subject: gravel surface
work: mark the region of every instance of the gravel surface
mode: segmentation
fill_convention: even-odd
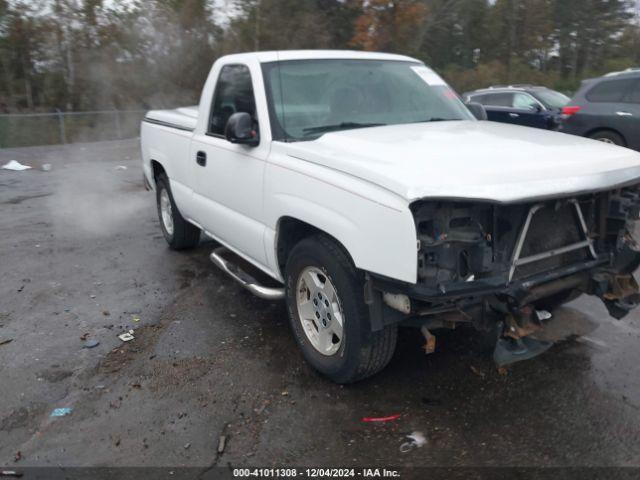
[[[242,290],[209,262],[208,254],[216,244],[209,241],[187,254],[169,251],[158,227],[154,194],[143,189],[138,143],[131,141],[1,150],[0,165],[12,159],[35,167],[25,172],[0,171],[0,466],[188,466],[206,469],[216,465],[435,466],[640,466],[640,312],[620,322],[609,318],[599,301],[582,297],[566,308],[549,334],[561,340],[544,355],[499,373],[472,330],[437,332],[437,352],[425,357],[418,330],[402,329],[397,352],[388,368],[376,377],[345,388],[322,379],[304,363],[290,333],[283,304],[263,301]],[[420,430],[428,442],[421,448],[400,454],[405,434]],[[378,426],[360,421],[362,417],[401,415],[398,419]],[[117,335],[134,329],[134,341],[122,342]],[[51,417],[54,408],[71,408],[67,415]],[[223,435],[224,451],[217,452]]]

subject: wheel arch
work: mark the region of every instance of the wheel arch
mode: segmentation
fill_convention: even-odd
[[[621,137],[623,141],[625,146],[629,144],[625,136],[620,132],[614,128],[608,127],[596,127],[586,132],[585,136],[590,138],[594,135],[601,132],[610,132],[615,134]]]
[[[278,219],[276,230],[276,239],[275,243],[277,267],[283,279],[286,264],[289,254],[296,244],[308,237],[320,234],[332,239],[344,252],[355,267],[355,263],[353,258],[348,249],[340,239],[324,230],[293,216],[285,215]]]
[[[154,182],[156,182],[159,176],[164,173],[166,176],[166,171],[162,163],[157,160],[153,159],[151,159],[150,164],[152,169],[153,177]]]

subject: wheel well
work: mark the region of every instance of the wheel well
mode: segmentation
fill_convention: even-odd
[[[615,134],[621,137],[625,145],[627,145],[627,142],[625,137],[621,133],[614,129],[610,128],[602,127],[601,127],[591,130],[584,136],[591,137],[597,133],[604,132],[610,132]]]
[[[304,239],[313,235],[322,234],[334,240],[344,251],[353,264],[353,260],[348,251],[339,240],[314,226],[292,217],[283,217],[278,221],[277,238],[277,259],[280,272],[284,275],[285,267],[289,254],[295,245]]]
[[[156,182],[160,174],[164,173],[166,176],[166,172],[164,168],[159,162],[155,160],[151,160],[151,164],[153,171],[153,177]]]

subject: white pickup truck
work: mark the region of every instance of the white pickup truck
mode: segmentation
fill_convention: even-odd
[[[620,318],[639,302],[638,287],[632,274],[640,262],[640,251],[631,233],[640,209],[640,154],[627,149],[559,133],[483,121],[479,105],[465,106],[441,78],[418,60],[398,55],[341,51],[283,51],[228,55],[216,61],[205,84],[199,106],[167,111],[149,111],[141,126],[143,166],[147,184],[156,190],[161,229],[171,249],[195,248],[203,232],[223,245],[211,253],[212,261],[255,294],[268,299],[286,298],[292,331],[308,362],[335,382],[353,382],[378,372],[392,359],[399,325],[418,325],[427,339],[426,351],[434,350],[434,337],[429,330],[467,323],[496,335],[494,357],[500,365],[531,357],[547,349],[550,344],[534,338],[557,306],[583,293],[600,296],[613,317]]]

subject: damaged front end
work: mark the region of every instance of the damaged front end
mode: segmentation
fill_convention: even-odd
[[[551,346],[534,338],[556,307],[584,293],[601,298],[612,317],[620,319],[640,303],[640,297],[633,273],[640,263],[640,247],[633,237],[635,222],[640,217],[640,185],[573,197],[518,204],[496,204],[485,202],[441,201],[419,201],[412,205],[418,239],[418,283],[410,285],[370,275],[366,290],[374,328],[380,328],[389,323],[412,319],[427,329],[467,322],[484,331],[496,331],[497,346],[494,357],[500,365],[537,355]]]

